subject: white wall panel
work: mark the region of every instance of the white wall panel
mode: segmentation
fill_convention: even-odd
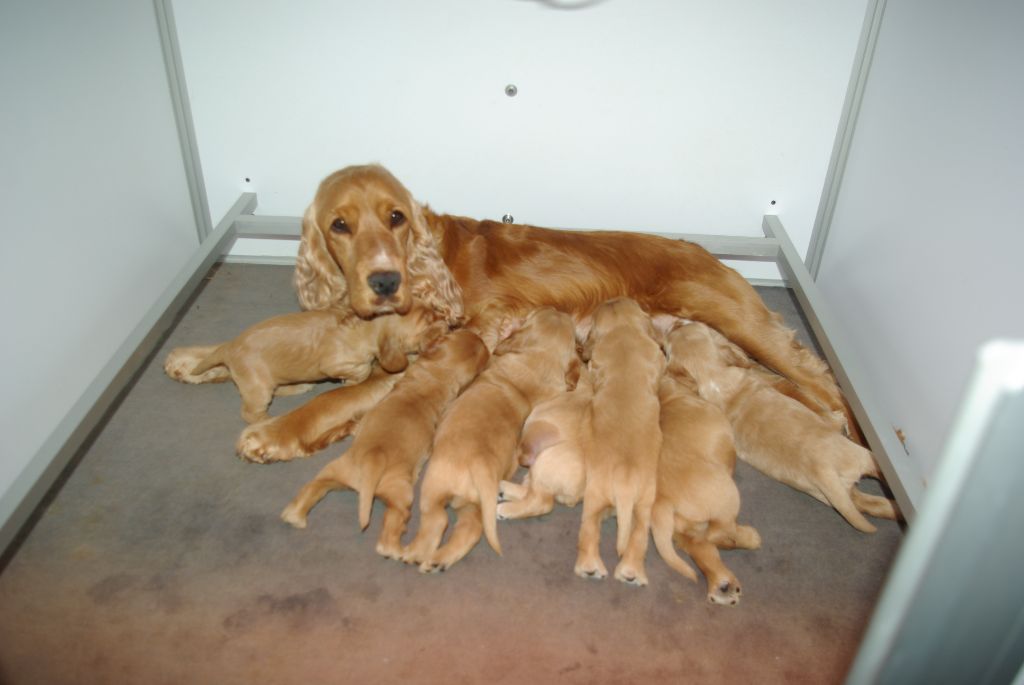
[[[484,218],[513,214],[518,221],[550,226],[760,235],[760,215],[776,209],[802,252],[808,244],[865,10],[865,1],[624,0],[544,2],[521,0],[242,1],[175,0],[174,7],[210,204],[214,220],[246,189],[259,192],[261,214],[300,215],[323,175],[348,164],[379,161],[391,168],[416,196],[438,210]],[[519,87],[514,99],[503,92],[509,82]],[[554,9],[556,5],[586,5],[581,9]],[[778,276],[772,266],[756,275]]]
[[[0,190],[3,209],[0,284],[3,294],[3,332],[0,336],[0,356],[5,362],[5,381],[0,389],[0,431],[5,436],[0,458],[0,509],[17,503],[3,497],[49,434],[186,261],[197,242],[153,6],[130,0],[78,3],[48,1],[0,3]]]
[[[1020,135],[1024,112],[1024,4],[1005,0],[964,3],[947,0],[893,0],[887,5],[818,281],[863,359],[872,387],[894,423],[906,433],[911,454],[926,476],[933,471],[975,360],[975,352],[983,341],[998,337],[1024,338],[1024,312],[1020,263],[1024,248],[1024,230],[1020,202],[1024,185],[1024,136]]]

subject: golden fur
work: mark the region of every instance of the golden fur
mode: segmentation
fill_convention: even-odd
[[[739,348],[705,325],[694,322],[680,327],[679,362],[696,381],[701,396],[724,410],[732,427],[738,456],[759,470],[834,507],[854,527],[864,532],[873,532],[877,529],[862,514],[894,520],[896,513],[894,503],[886,498],[864,493],[855,486],[863,476],[880,479],[878,467],[870,452],[842,436],[837,427],[840,421],[824,419],[782,392],[775,376],[753,366]]]
[[[443,571],[459,560],[475,546],[483,533],[494,550],[501,553],[496,527],[496,510],[499,482],[509,477],[517,467],[515,450],[523,423],[534,406],[575,384],[578,377],[579,362],[576,352],[572,320],[569,316],[550,308],[543,308],[530,313],[521,327],[496,347],[487,367],[450,407],[437,429],[432,455],[421,485],[419,530],[401,557],[407,562],[419,564],[421,572]],[[450,503],[457,513],[457,523],[448,541],[441,547],[441,540],[448,523],[446,507]]]
[[[811,408],[822,413],[849,412],[827,367],[815,355],[797,343],[778,315],[768,310],[754,289],[739,275],[697,244],[638,233],[610,231],[576,232],[500,223],[436,213],[414,201],[411,195],[384,167],[370,165],[345,168],[325,178],[305,216],[294,285],[304,309],[350,308],[365,318],[384,312],[406,312],[415,298],[453,324],[463,320],[491,346],[498,340],[502,323],[542,306],[551,306],[580,320],[602,302],[621,295],[633,298],[649,313],[663,313],[707,322],[764,364],[787,377],[801,387]],[[267,440],[279,439],[283,444],[249,441],[253,451],[286,454],[289,445],[311,443],[313,436],[277,434]],[[374,273],[398,275],[396,290],[385,296],[375,292],[369,280]],[[338,406],[342,419],[351,412]]]
[[[602,517],[607,510],[614,509],[617,519],[617,551],[620,559],[614,574],[616,580],[646,586],[647,580],[644,564],[649,536],[651,509],[655,500],[658,457],[662,442],[659,418],[658,385],[666,364],[650,319],[635,301],[619,297],[600,305],[594,313],[592,326],[584,346],[583,358],[588,361],[593,385],[593,397],[584,419],[586,480],[575,570],[582,577],[604,578],[608,573],[599,555],[600,526]]]
[[[367,379],[376,360],[385,371],[392,373],[404,370],[408,363],[407,355],[417,353],[423,345],[447,332],[447,323],[436,321],[432,311],[419,307],[405,316],[391,315],[380,316],[369,322],[338,311],[316,311],[291,313],[272,317],[248,328],[232,340],[218,345],[174,348],[168,355],[163,368],[170,377],[186,383],[200,383],[234,381],[242,398],[242,418],[250,423],[265,419],[273,394],[283,394],[278,387],[334,379],[356,384]],[[301,391],[309,388],[307,384],[294,389]]]
[[[582,367],[576,388],[558,395],[537,405],[526,420],[519,443],[517,462],[531,469],[521,483],[502,481],[499,487],[500,502],[497,508],[498,520],[540,516],[551,511],[555,502],[571,507],[576,505],[583,496],[586,482],[585,461],[585,445],[581,431],[584,418],[589,410],[593,395],[593,387],[589,372]]]
[[[369,377],[363,383],[333,389],[318,395],[296,410],[252,424],[243,430],[236,443],[236,453],[247,460],[259,463],[268,463],[306,457],[352,434],[365,414],[388,394],[405,372],[392,374],[375,365]]]
[[[410,517],[414,484],[428,455],[439,418],[447,406],[480,372],[490,356],[481,339],[469,330],[456,331],[426,350],[387,396],[364,416],[351,447],[344,454],[327,465],[306,485],[282,513],[282,520],[305,529],[308,511],[332,489],[349,488],[359,492],[359,524],[364,530],[369,525],[372,504],[375,496],[383,500],[387,507],[376,549],[380,555],[397,559],[401,551],[401,538]]]
[[[651,529],[656,548],[669,566],[687,577],[697,580],[693,570],[677,553],[673,544],[674,536],[701,570],[707,581],[707,600],[714,604],[736,605],[742,592],[739,581],[721,559],[719,548],[756,548],[760,546],[760,536],[754,528],[735,523],[740,507],[740,494],[732,478],[736,455],[730,424],[721,409],[698,397],[696,384],[681,365],[679,358],[687,343],[684,335],[672,330],[667,337],[664,347],[668,358],[668,366],[659,387],[662,446],[659,459],[656,501],[652,510]]]

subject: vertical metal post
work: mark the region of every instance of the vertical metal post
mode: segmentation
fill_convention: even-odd
[[[179,134],[179,138],[185,170],[199,242],[202,243],[212,231],[212,224],[190,105],[172,7],[172,0],[154,0],[154,5],[174,112]]]
[[[839,193],[849,151],[853,139],[855,127],[887,0],[869,0],[858,46],[829,165],[827,169],[821,197],[806,257],[806,267],[812,278],[816,279],[818,274]]]

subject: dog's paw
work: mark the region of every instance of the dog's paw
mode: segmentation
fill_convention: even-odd
[[[602,561],[599,559],[595,560],[582,560],[577,562],[574,571],[577,576],[590,579],[601,580],[607,577],[607,570]]]
[[[734,606],[738,604],[742,590],[738,582],[734,579],[724,579],[719,581],[713,586],[709,586],[709,591],[707,597],[709,603],[728,606]]]
[[[382,542],[378,542],[375,549],[377,554],[386,558],[399,561],[403,561],[402,554],[402,549],[399,545],[395,545]]]
[[[299,508],[293,504],[289,504],[282,512],[280,516],[282,520],[296,528],[303,529],[307,528],[307,517],[299,511]]]
[[[199,362],[203,360],[216,349],[216,346],[194,346],[173,348],[164,361],[164,370],[167,376],[179,382],[194,384],[221,382],[231,379],[230,373],[226,367],[220,366],[214,367],[199,375],[193,374],[193,370]]]
[[[423,562],[419,565],[418,569],[421,574],[427,574],[442,573],[448,569],[448,564],[433,560],[428,560]]]
[[[299,457],[309,456],[309,451],[302,448],[298,441],[290,436],[282,437],[276,429],[275,419],[270,419],[250,425],[243,430],[236,444],[236,452],[239,457],[245,460],[256,463],[267,463],[290,460]]]
[[[643,569],[634,568],[631,564],[621,563],[617,567],[614,574],[615,579],[624,583],[640,587],[646,586],[648,582],[646,575]]]
[[[397,557],[398,560],[410,565],[419,565],[425,561],[425,556],[419,550],[412,546],[407,546],[401,549]]]

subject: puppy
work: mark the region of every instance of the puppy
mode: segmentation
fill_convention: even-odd
[[[703,324],[694,322],[679,327],[678,355],[681,364],[695,380],[701,396],[724,410],[732,427],[738,456],[766,474],[833,507],[854,527],[864,532],[873,532],[877,529],[864,517],[864,513],[881,518],[896,519],[896,509],[892,500],[864,493],[855,487],[862,477],[882,478],[871,452],[843,436],[839,431],[842,421],[838,418],[831,421],[818,415],[788,395],[776,376],[754,365],[741,350],[717,332]]]
[[[668,334],[664,347],[669,363],[659,385],[660,419],[662,442],[658,468],[657,492],[651,518],[651,532],[657,550],[669,566],[686,577],[696,580],[695,572],[677,553],[673,544],[673,535],[699,567],[707,580],[707,598],[712,604],[737,605],[742,589],[736,577],[721,559],[718,548],[738,548],[754,549],[760,546],[760,536],[754,528],[735,523],[740,507],[740,495],[732,477],[736,456],[731,427],[722,410],[699,397],[696,384],[682,366],[679,355],[685,351],[686,337],[675,329]]]
[[[551,308],[541,308],[528,315],[521,328],[497,345],[487,367],[446,412],[437,430],[432,456],[421,486],[420,499],[420,529],[401,557],[405,562],[418,564],[421,572],[443,571],[466,555],[484,534],[494,550],[501,553],[496,527],[496,511],[499,481],[509,477],[516,469],[516,448],[523,423],[534,406],[573,386],[578,378],[579,360],[576,354],[572,317]],[[457,522],[448,542],[440,546],[448,521],[446,506],[450,503],[457,513]]]
[[[581,432],[582,423],[593,397],[593,385],[588,371],[581,369],[578,384],[573,391],[562,393],[536,406],[527,419],[524,425],[518,451],[518,463],[531,469],[522,482],[501,481],[499,488],[500,503],[497,508],[497,516],[499,520],[540,516],[551,511],[555,502],[571,507],[575,506],[583,496],[586,481],[584,449]]]
[[[369,523],[374,496],[380,497],[388,506],[376,549],[383,557],[398,558],[401,550],[401,539],[410,516],[414,484],[427,457],[438,421],[445,408],[480,373],[490,356],[483,342],[476,334],[466,330],[458,330],[428,347],[383,400],[365,415],[350,449],[319,472],[283,511],[282,519],[298,528],[305,528],[308,511],[331,490],[349,488],[357,491],[359,496],[359,522],[364,531]]]
[[[659,418],[658,386],[666,363],[650,319],[635,301],[623,297],[601,304],[594,312],[592,325],[584,346],[584,359],[588,360],[594,388],[589,410],[583,417],[586,452],[586,481],[575,571],[581,577],[603,578],[608,574],[599,554],[601,515],[613,508],[617,517],[617,550],[620,560],[615,571],[615,579],[632,584],[647,585],[644,565],[649,533],[651,509],[655,500],[658,458],[662,442]]]
[[[218,345],[178,348],[171,351],[165,363],[167,376],[186,383],[200,383],[234,381],[242,397],[242,418],[250,424],[266,418],[268,407],[274,394],[291,394],[308,390],[308,384],[279,390],[279,387],[328,379],[338,379],[350,384],[360,383],[368,377],[375,359],[385,371],[393,373],[404,370],[408,364],[407,355],[418,352],[422,344],[447,332],[447,323],[434,320],[433,314],[425,308],[416,308],[406,316],[390,315],[367,321],[335,311],[313,311],[292,313],[274,317],[250,327],[233,340]]]

